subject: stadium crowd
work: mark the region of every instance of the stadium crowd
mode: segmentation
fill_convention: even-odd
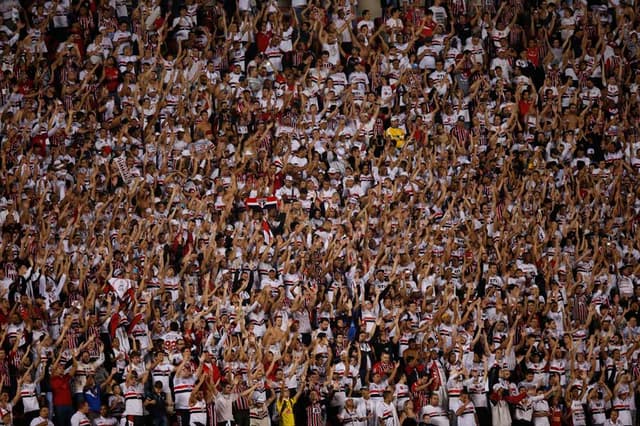
[[[636,426],[640,373],[640,184],[640,71],[639,11],[635,1],[609,0],[381,0],[382,16],[358,8],[357,0],[294,0],[286,7],[273,0],[1,0],[0,5],[0,426],[246,426],[250,425],[479,426]]]

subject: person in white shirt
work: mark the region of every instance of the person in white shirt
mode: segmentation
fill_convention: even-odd
[[[375,24],[373,19],[372,18],[371,11],[365,9],[362,13],[362,18],[357,24],[357,29],[359,33],[362,27],[366,27],[367,29],[366,35],[371,36],[374,32],[375,28]]]
[[[89,409],[89,404],[85,401],[79,402],[78,408],[76,412],[71,418],[70,423],[71,426],[90,426],[90,422],[87,416]]]
[[[252,394],[258,385],[258,383],[252,384],[254,385],[239,394],[233,392],[234,384],[229,382],[227,382],[222,385],[222,392],[217,392],[215,388],[212,389],[215,395],[215,407],[216,417],[218,424],[229,422],[229,424],[234,424],[233,407],[233,403],[241,396],[247,397]]]
[[[25,423],[30,425],[30,421],[38,416],[40,409],[37,393],[37,388],[42,376],[40,376],[34,381],[29,370],[18,382],[18,390],[13,401],[13,406],[20,400],[22,401]]]
[[[429,417],[431,425],[436,426],[449,426],[450,424],[448,414],[446,410],[444,410],[440,404],[440,399],[438,394],[434,393],[430,396],[429,404],[422,408],[421,413],[421,417],[425,415]]]
[[[130,418],[134,426],[139,426],[143,424],[144,420],[143,416],[144,412],[143,402],[144,398],[144,384],[150,371],[147,371],[140,379],[136,371],[132,371],[127,377],[125,381],[122,385],[125,402],[125,408],[123,416]]]
[[[189,422],[189,426],[198,426],[207,424],[207,406],[205,393],[203,389],[201,389],[205,376],[202,376],[198,383],[195,386],[189,398],[189,409],[190,413]]]
[[[544,397],[544,391],[540,386],[537,391],[538,396],[542,395],[542,397],[532,402],[533,414],[533,422],[534,426],[549,426],[550,424],[549,420],[551,413],[548,401]]]
[[[614,410],[611,411],[610,418],[605,421],[604,426],[624,426],[624,423],[619,419],[619,415],[618,411],[614,409]]]
[[[100,410],[100,414],[97,418],[93,419],[93,426],[114,426],[119,422],[116,418],[109,415],[107,405],[101,405]]]
[[[378,421],[379,426],[400,426],[399,418],[397,412],[395,405],[393,403],[393,393],[387,389],[383,394],[383,400],[379,401],[375,411]]]
[[[488,407],[488,394],[489,386],[486,374],[486,368],[483,375],[478,375],[478,368],[471,368],[471,377],[467,380],[464,383],[467,390],[476,410],[476,414],[479,420],[478,423],[483,423],[485,421],[490,421],[490,415]]]
[[[286,203],[292,202],[298,200],[300,197],[300,193],[298,188],[293,185],[293,178],[290,174],[285,177],[285,185],[281,187],[277,190],[275,195],[278,199],[282,200]]]
[[[45,406],[39,409],[39,416],[35,418],[31,421],[30,426],[53,426],[53,421],[52,423],[49,419],[49,408]]]
[[[633,386],[628,382],[624,382],[630,377],[628,373],[621,375],[621,379],[615,387],[613,392],[614,396],[612,399],[612,406],[615,411],[617,411],[618,417],[622,424],[626,426],[630,426],[635,423],[632,415],[632,411],[634,402],[634,397]]]
[[[197,380],[197,374],[194,376],[191,366],[190,350],[186,347],[183,351],[183,359],[181,363],[176,369],[174,380],[174,404],[176,413],[180,418],[183,426],[184,425],[188,424],[190,411],[189,401],[192,392]]]
[[[460,402],[459,406],[455,413],[457,417],[457,426],[478,426],[478,419],[474,405],[470,398],[467,390],[463,389],[461,393],[459,398]]]
[[[354,422],[354,426],[367,426],[375,424],[375,408],[376,402],[370,397],[370,393],[368,388],[364,387],[361,390],[361,397],[353,400],[356,402],[356,408],[359,417],[365,420],[358,422]]]
[[[84,385],[86,384],[86,377],[90,375],[94,375],[97,368],[103,364],[105,359],[104,354],[104,348],[102,342],[99,345],[99,357],[95,361],[91,361],[91,357],[89,351],[85,350],[82,352],[78,361],[76,373],[74,377],[74,384],[72,390],[76,397],[79,398],[83,392]]]

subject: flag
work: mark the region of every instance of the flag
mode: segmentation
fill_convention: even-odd
[[[260,210],[272,208],[279,208],[279,200],[274,196],[269,197],[264,197],[258,198],[252,197],[245,199],[245,206],[248,208],[258,209]]]
[[[131,334],[132,331],[135,326],[141,321],[142,321],[143,317],[142,313],[137,313],[132,319],[129,325],[128,329],[128,333]]]
[[[270,244],[274,236],[270,226],[266,219],[262,219],[262,228],[265,239],[266,244]]]
[[[132,287],[131,280],[119,278],[112,278],[107,281],[111,287],[116,293],[120,299],[124,299],[126,294]]]
[[[109,328],[109,332],[112,339],[115,338],[117,328],[119,327],[120,323],[120,316],[119,312],[115,312],[111,317],[108,324]]]
[[[116,158],[115,157],[114,162],[116,165],[121,177],[126,184],[130,184],[133,179],[131,172],[126,162],[126,157],[120,156]]]

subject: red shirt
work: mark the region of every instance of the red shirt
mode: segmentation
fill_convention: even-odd
[[[416,128],[413,132],[412,137],[416,142],[418,142],[419,146],[424,146],[426,143],[426,138],[427,134],[424,130],[420,128]]]
[[[437,25],[436,21],[431,20],[431,22],[427,23],[423,23],[423,26],[421,32],[422,37],[426,38],[430,38],[433,36],[433,32]]]
[[[51,386],[53,395],[53,402],[54,406],[72,406],[72,396],[70,382],[71,384],[71,376],[67,374],[61,376],[51,376],[50,381]]]
[[[9,313],[10,312],[5,313],[4,311],[0,309],[0,324],[3,325],[8,323]]]
[[[203,366],[202,373],[205,375],[210,375],[212,380],[212,384],[218,382],[221,378],[222,377],[219,369],[216,364],[210,363],[205,363]]]
[[[518,105],[521,118],[522,118],[528,114],[533,104],[534,103],[530,100],[520,100]]]
[[[539,65],[539,49],[536,47],[532,48],[528,48],[527,51],[527,57],[530,62],[536,67],[540,66]]]
[[[24,81],[18,85],[18,93],[22,94],[23,95],[27,95],[31,93],[33,88],[33,82],[29,80],[25,80],[27,81]]]
[[[389,373],[393,372],[394,366],[392,363],[384,363],[380,361],[373,365],[373,372],[382,375],[380,376],[388,377]]]
[[[429,396],[430,393],[428,388],[426,388],[419,390],[418,387],[421,386],[417,381],[412,384],[411,389],[415,409],[420,410],[428,404]]]
[[[106,85],[109,91],[112,92],[116,90],[119,84],[118,77],[119,79],[119,72],[117,68],[115,67],[106,66],[104,70]]]
[[[258,32],[256,36],[256,45],[258,49],[259,52],[264,52],[267,48],[269,45],[271,38],[270,34],[262,32]]]
[[[562,422],[562,410],[558,407],[552,407],[551,410],[552,415],[550,421],[551,426],[561,426]]]

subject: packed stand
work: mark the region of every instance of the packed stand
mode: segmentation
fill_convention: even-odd
[[[0,1],[0,229],[0,423],[5,426],[72,426],[347,425],[353,426],[458,425],[637,425],[640,342],[639,219],[640,206],[639,71],[638,9],[634,3],[472,0],[384,2],[380,17],[347,0],[293,0],[291,7],[251,0]]]

